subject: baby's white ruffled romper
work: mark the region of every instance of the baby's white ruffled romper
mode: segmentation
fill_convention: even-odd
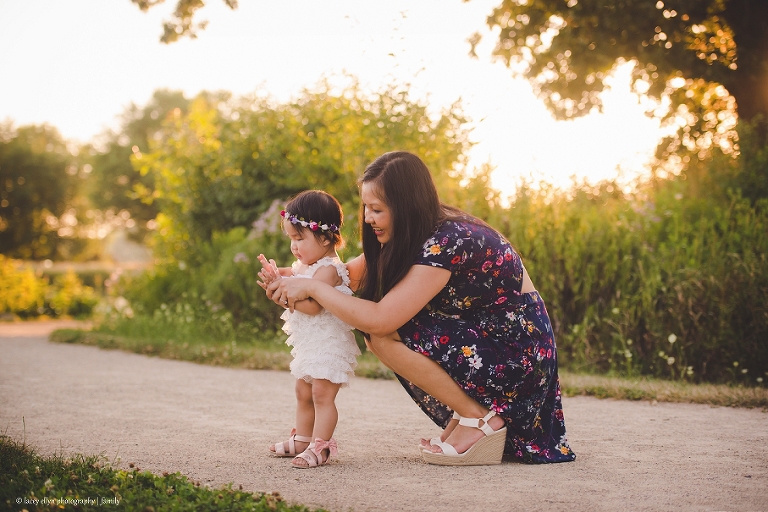
[[[291,312],[287,309],[280,318],[286,321],[282,329],[289,336],[285,343],[293,347],[291,353],[294,358],[290,365],[291,374],[298,379],[302,379],[309,383],[316,379],[324,379],[347,387],[357,365],[356,357],[361,353],[357,345],[351,326],[342,321],[324,309],[318,315],[310,315],[297,311]],[[311,278],[318,269],[325,266],[333,266],[342,280],[342,284],[334,288],[348,295],[354,294],[349,286],[349,276],[345,265],[338,258],[325,257],[310,265],[301,273],[296,272],[300,265],[298,261],[292,265],[294,277]]]

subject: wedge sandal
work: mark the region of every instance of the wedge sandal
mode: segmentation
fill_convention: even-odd
[[[420,441],[418,447],[420,451],[429,451],[432,446],[436,446],[443,441],[441,436],[437,436],[430,439],[426,445]],[[454,411],[451,419],[459,420],[462,419],[460,415]],[[424,441],[424,439],[421,440]]]
[[[491,410],[484,418],[459,418],[459,425],[476,428],[483,432],[484,436],[463,453],[459,454],[451,444],[441,441],[432,445],[441,447],[442,453],[435,453],[428,450],[422,450],[422,456],[427,463],[438,465],[457,466],[484,465],[493,465],[501,463],[506,439],[506,426],[494,431],[488,422],[496,413]]]

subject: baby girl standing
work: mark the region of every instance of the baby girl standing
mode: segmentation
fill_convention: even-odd
[[[332,455],[337,454],[337,445],[332,436],[339,417],[334,400],[340,388],[347,386],[356,366],[356,358],[360,353],[350,326],[328,312],[312,299],[296,302],[293,312],[286,310],[281,317],[285,322],[283,329],[289,336],[286,343],[293,347],[291,353],[294,358],[290,365],[291,374],[296,378],[296,425],[287,441],[270,446],[270,452],[279,457],[294,457],[292,464],[299,468],[316,467],[327,463]],[[268,261],[262,254],[259,258],[264,268],[258,273],[261,280],[258,284],[264,288],[275,279],[288,278],[305,278],[318,279],[329,284],[345,294],[352,295],[347,269],[336,253],[342,242],[340,232],[343,216],[340,204],[333,196],[322,191],[311,190],[302,192],[291,199],[281,213],[283,230],[290,240],[292,254],[297,258],[290,269],[278,269],[273,260]]]

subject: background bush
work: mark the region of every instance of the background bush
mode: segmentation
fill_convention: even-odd
[[[84,285],[78,276],[71,270],[52,279],[44,275],[37,276],[33,270],[20,268],[17,262],[0,254],[0,314],[27,318],[45,315],[55,317],[65,316],[86,317],[91,314],[99,299],[93,288]]]
[[[624,193],[616,183],[605,182],[595,187],[583,186],[567,191],[520,189],[510,210],[491,220],[501,228],[524,257],[525,264],[548,306],[553,321],[563,367],[625,375],[651,375],[696,381],[762,383],[768,373],[768,199],[741,197],[741,192],[712,179],[727,173],[739,180],[740,162],[747,162],[750,168],[743,172],[755,173],[755,155],[762,152],[761,172],[768,173],[768,162],[761,142],[754,148],[742,140],[742,161],[723,155],[691,168],[678,177],[639,185],[632,193]]]

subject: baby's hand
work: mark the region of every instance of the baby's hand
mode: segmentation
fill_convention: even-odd
[[[281,278],[281,276],[274,260],[267,260],[263,254],[259,254],[258,259],[263,268],[259,271],[258,275],[261,280],[257,283],[263,288],[264,288],[277,279]]]

